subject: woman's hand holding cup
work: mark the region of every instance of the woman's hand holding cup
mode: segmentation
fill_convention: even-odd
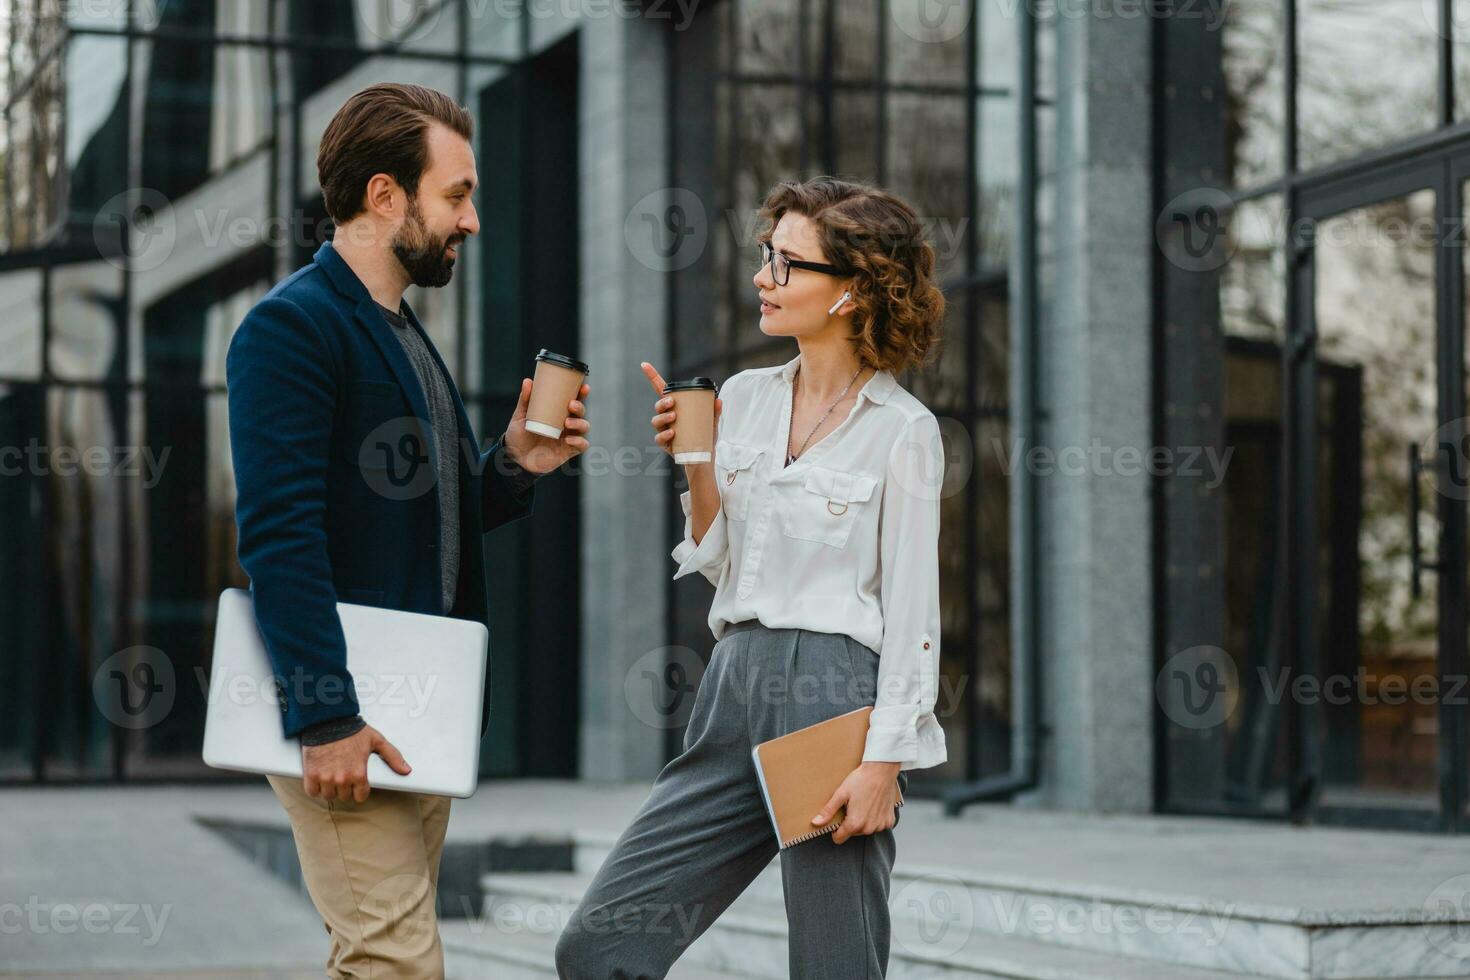
[[[641,362],[641,368],[647,377],[657,397],[654,406],[656,414],[650,419],[655,433],[655,442],[671,455],[675,454],[674,444],[677,418],[675,396],[665,393],[667,384],[657,370],[648,362]],[[709,443],[711,451],[717,436],[718,422],[722,407],[722,401],[717,396],[714,400],[713,419],[713,430],[709,435]],[[699,465],[696,463],[687,463],[684,465]],[[703,442],[696,438],[693,442]]]

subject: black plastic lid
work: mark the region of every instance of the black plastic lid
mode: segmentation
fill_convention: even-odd
[[[664,390],[665,394],[676,391],[703,390],[718,391],[717,386],[711,378],[701,376],[685,380],[667,382]]]
[[[535,360],[542,360],[578,371],[585,375],[590,373],[590,367],[585,363],[565,355],[555,353],[543,347],[536,356]]]

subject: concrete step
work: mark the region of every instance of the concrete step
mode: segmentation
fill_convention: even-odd
[[[1418,907],[1357,913],[1213,900],[1204,892],[1197,897],[1164,894],[1117,883],[1058,882],[996,873],[973,867],[928,867],[900,860],[892,874],[890,900],[895,932],[895,954],[907,935],[918,951],[955,942],[955,935],[978,935],[989,949],[1004,950],[1012,943],[1127,958],[1128,963],[1159,963],[1170,971],[1189,968],[1215,975],[1314,980],[1318,978],[1398,978],[1470,978],[1470,947],[1462,909],[1425,903]],[[601,866],[618,837],[607,833],[577,832],[574,837],[573,868],[589,877]],[[783,907],[783,890],[778,857],[752,882],[735,906],[747,900]]]
[[[441,935],[444,944],[446,980],[556,980],[555,949],[560,928],[545,928],[543,923],[514,923],[504,918],[499,922],[488,916],[477,920],[458,920],[440,921]],[[748,980],[748,975],[721,971],[693,961],[681,961],[668,973],[669,980]],[[528,877],[543,873],[525,872]]]
[[[894,917],[888,976],[892,980],[1116,980],[1240,980],[1248,974],[1197,968],[1037,942],[1028,939],[958,928],[951,922],[925,923],[913,918]],[[787,975],[787,926],[784,904],[746,891],[684,955],[678,965],[702,965],[727,974],[770,979]],[[592,876],[584,872],[560,873],[492,873],[481,880],[485,896],[484,921],[556,923],[546,931],[559,931],[575,909]]]

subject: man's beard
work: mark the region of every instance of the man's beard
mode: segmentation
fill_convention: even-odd
[[[421,287],[441,287],[449,283],[452,276],[453,260],[447,257],[446,248],[450,245],[457,245],[464,240],[464,235],[455,235],[447,239],[431,233],[425,225],[415,199],[410,196],[405,223],[395,235],[391,243],[391,249],[414,284]]]

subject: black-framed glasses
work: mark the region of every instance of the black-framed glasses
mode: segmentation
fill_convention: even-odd
[[[758,243],[761,268],[770,263],[773,278],[777,285],[788,285],[791,268],[803,269],[831,276],[843,276],[850,273],[834,265],[791,259],[775,250],[769,241]]]

